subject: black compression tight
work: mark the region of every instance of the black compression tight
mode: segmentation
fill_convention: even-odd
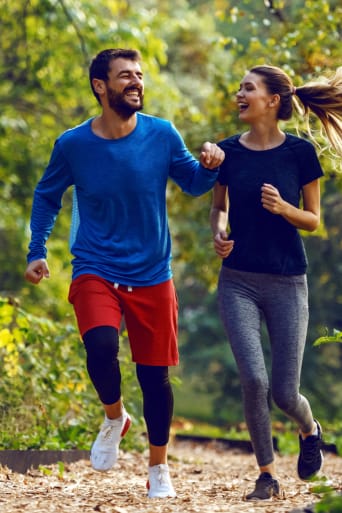
[[[169,379],[168,366],[149,366],[137,364],[137,376],[142,390],[144,403],[144,416],[146,424],[150,443],[157,446],[162,446],[167,444],[169,440],[169,434],[173,413],[173,394],[171,385]]]
[[[87,354],[87,369],[92,382],[97,392],[99,397],[103,404],[108,405],[115,403],[121,398],[121,376],[118,358],[119,344],[118,330],[110,326],[101,326],[88,330],[83,337],[84,344]]]
[[[108,405],[117,402],[121,396],[121,376],[118,358],[119,344],[118,330],[109,326],[102,326],[91,329],[84,334],[83,339],[87,355],[87,369],[92,382],[103,404]],[[167,366],[150,366],[137,364],[136,368],[137,376],[143,395],[143,403],[144,415],[150,443],[157,446],[162,446],[168,444],[170,427],[173,413],[173,394]]]

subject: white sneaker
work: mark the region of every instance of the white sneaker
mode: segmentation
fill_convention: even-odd
[[[120,442],[127,432],[131,424],[131,419],[128,413],[124,409],[122,416],[117,419],[109,419],[106,417],[101,427],[97,437],[91,449],[90,460],[93,468],[98,471],[107,471],[111,469],[117,460]]]
[[[149,498],[157,498],[176,497],[176,493],[171,482],[169,471],[169,468],[167,464],[159,464],[148,468],[149,478],[147,483],[148,495]]]

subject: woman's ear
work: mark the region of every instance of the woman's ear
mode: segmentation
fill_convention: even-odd
[[[271,98],[269,104],[270,107],[274,107],[279,105],[280,101],[280,95],[278,94],[273,94]]]

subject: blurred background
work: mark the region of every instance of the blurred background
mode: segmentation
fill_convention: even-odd
[[[136,47],[142,54],[145,79],[145,112],[172,120],[196,157],[204,140],[217,141],[245,129],[239,124],[234,99],[242,76],[250,66],[265,63],[283,67],[297,86],[341,66],[342,44],[342,7],[340,0],[244,0],[238,1],[166,0],[0,0],[0,296],[0,448],[50,448],[69,447],[88,448],[103,414],[86,375],[83,348],[78,335],[72,309],[67,300],[71,269],[68,243],[71,209],[71,191],[65,194],[63,207],[47,247],[51,277],[36,288],[23,280],[29,236],[29,218],[34,188],[47,163],[56,137],[65,130],[98,113],[98,107],[89,87],[88,66],[93,56],[107,47]],[[180,367],[171,370],[175,387],[175,411],[181,426],[217,426],[223,434],[244,428],[238,375],[217,311],[216,286],[220,263],[213,250],[209,225],[210,193],[195,199],[182,193],[173,183],[168,188],[170,225],[173,241],[173,270],[180,303]],[[316,233],[304,236],[309,261],[310,323],[302,379],[302,390],[309,398],[316,415],[323,424],[329,424],[333,438],[341,447],[342,429],[341,344],[332,342],[318,346],[313,345],[315,339],[342,331],[342,180],[341,161],[329,151],[316,121],[312,118],[312,130],[319,144],[318,150],[325,175],[322,181],[322,225]],[[123,331],[121,352],[125,400],[135,417],[135,428],[126,443],[136,446],[144,428],[141,418],[141,399],[128,349],[127,336]],[[305,123],[297,116],[285,125],[287,131],[309,136]],[[274,409],[275,428],[286,432],[287,421]],[[265,333],[266,353],[269,342]]]

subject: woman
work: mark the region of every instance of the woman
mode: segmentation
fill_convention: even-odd
[[[299,107],[298,98],[303,105],[305,115],[312,111],[318,116],[334,149],[342,155],[342,68],[338,69],[332,78],[295,88],[290,78],[279,68],[265,65],[252,68],[244,77],[236,97],[240,120],[249,125],[249,131],[225,139],[219,145],[226,154],[214,191],[210,217],[215,251],[223,260],[218,287],[220,313],[239,370],[242,387],[245,416],[260,472],[255,489],[245,497],[249,500],[265,500],[279,494],[279,484],[275,470],[270,417],[270,395],[281,410],[298,425],[300,448],[297,470],[301,479],[308,480],[320,471],[323,460],[321,451],[322,435],[320,424],[314,419],[308,400],[299,393],[300,376],[308,321],[308,299],[306,273],[307,262],[304,248],[298,229],[313,232],[320,224],[320,191],[319,180],[323,173],[313,145],[306,140],[282,131],[278,121],[290,119],[294,105]],[[270,341],[272,357],[272,376],[269,384],[261,342],[260,326],[262,318],[266,324]]]

